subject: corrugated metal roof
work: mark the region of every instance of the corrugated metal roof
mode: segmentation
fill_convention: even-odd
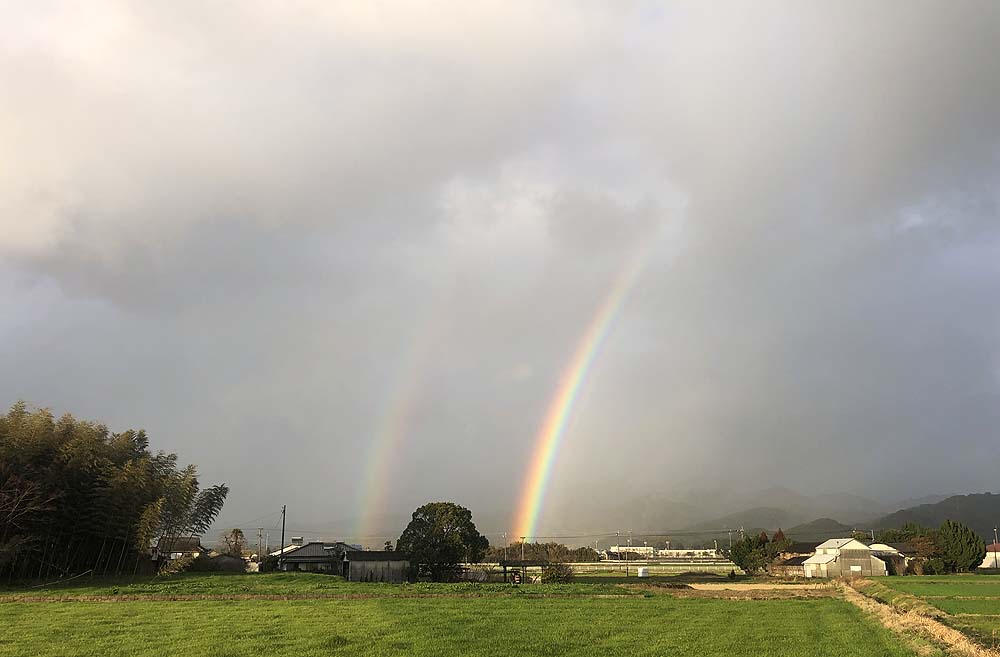
[[[837,559],[837,555],[823,554],[817,554],[819,555],[814,555],[806,559],[802,564],[824,564],[829,563]]]

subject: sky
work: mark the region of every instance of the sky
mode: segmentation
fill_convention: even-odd
[[[561,527],[556,510],[602,498],[783,485],[807,493],[847,491],[881,499],[998,489],[1000,401],[1000,4],[991,1],[699,2],[163,2],[0,2],[0,404],[18,401],[149,433],[153,445],[198,465],[203,484],[226,482],[232,490],[218,526],[270,524],[283,503],[297,532],[358,539],[400,533],[395,517],[431,500],[451,500],[470,507],[494,533],[511,527],[547,411],[579,342],[627,268],[642,260],[605,332],[568,417],[539,519],[542,530]]]

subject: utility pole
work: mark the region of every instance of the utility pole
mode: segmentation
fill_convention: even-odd
[[[524,559],[524,549],[526,536],[522,536],[520,537],[521,541],[521,560],[523,563]],[[523,564],[522,562],[522,566],[523,568]]]
[[[996,546],[1000,541],[998,541],[998,530],[996,526],[994,528],[994,539],[995,537],[994,545]],[[998,552],[994,550],[994,569],[998,568]]]
[[[508,558],[507,552],[508,546],[507,536],[507,532],[503,532],[504,544],[504,561],[506,562]]]
[[[875,538],[875,533],[873,528],[871,531],[871,539],[874,544]]]
[[[626,551],[625,568],[625,572],[627,578],[629,571],[628,566],[628,551]],[[632,532],[633,531],[629,530],[628,535],[628,547],[631,548],[632,544]]]
[[[727,531],[729,539],[729,548],[731,551],[732,547],[732,531],[731,529],[727,530]]]
[[[280,571],[282,564],[284,552],[285,529],[286,511],[286,505],[283,505],[282,510],[282,523],[281,542],[279,548],[278,570]]]
[[[257,560],[259,564],[262,560],[262,556],[261,549],[262,544],[261,540],[262,536],[262,527],[258,527],[257,556]]]

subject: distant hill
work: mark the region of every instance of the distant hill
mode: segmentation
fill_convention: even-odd
[[[924,504],[894,512],[876,520],[871,524],[877,528],[899,528],[911,521],[924,526],[935,527],[947,519],[957,521],[967,525],[989,542],[993,541],[993,529],[1000,524],[1000,495],[993,495],[987,492],[979,494],[955,495],[933,504]]]
[[[849,536],[854,528],[830,518],[822,518],[791,527],[783,531],[788,538],[800,541],[820,541],[829,539]]]
[[[696,531],[715,530],[742,527],[747,530],[764,528],[771,530],[792,525],[802,521],[803,517],[798,513],[781,508],[773,507],[755,507],[690,526],[689,530]]]

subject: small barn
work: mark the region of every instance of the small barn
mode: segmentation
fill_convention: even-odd
[[[886,563],[877,557],[868,546],[852,538],[831,539],[817,546],[815,554],[803,561],[804,577],[871,576],[883,576],[887,574]]]
[[[401,583],[407,581],[410,563],[406,555],[396,551],[349,550],[342,552],[341,574],[349,581],[360,582],[378,582]]]
[[[986,553],[984,561],[977,567],[981,569],[1000,569],[1000,543],[994,543],[986,546]]]
[[[780,560],[768,568],[771,575],[782,577],[805,577],[804,565],[805,561],[810,558],[808,555],[799,555]]]

